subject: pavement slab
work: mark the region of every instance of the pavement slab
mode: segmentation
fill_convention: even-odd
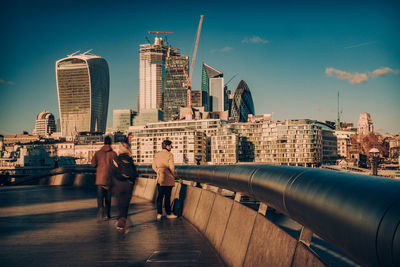
[[[81,188],[61,186],[22,186],[18,187],[0,187],[0,261],[2,266],[167,266],[224,266],[223,262],[208,240],[191,224],[184,218],[169,220],[164,218],[160,223],[155,220],[156,213],[154,204],[145,200],[134,197],[131,203],[128,217],[129,225],[129,232],[125,233],[120,232],[115,229],[116,216],[116,207],[112,207],[112,219],[108,221],[97,222],[96,217],[97,210],[96,193],[90,190]]]

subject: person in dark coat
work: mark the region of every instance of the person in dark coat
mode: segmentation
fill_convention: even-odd
[[[153,159],[152,166],[153,170],[157,173],[157,187],[158,191],[157,202],[157,215],[156,220],[160,221],[162,217],[162,213],[163,199],[164,201],[164,205],[168,220],[169,219],[173,219],[178,217],[171,213],[171,208],[170,201],[171,193],[172,189],[175,184],[175,175],[174,177],[175,168],[173,154],[170,152],[172,148],[172,142],[169,140],[164,140],[162,143],[162,150],[156,153]]]
[[[122,231],[128,229],[127,218],[128,211],[131,198],[135,181],[138,175],[135,165],[132,159],[132,154],[128,143],[118,143],[118,156],[113,161],[114,174],[112,180],[113,195],[116,197],[118,209],[118,220],[116,224],[116,229]]]
[[[112,149],[111,144],[112,142],[110,137],[106,136],[104,140],[104,146],[98,151],[97,151],[92,159],[91,164],[94,167],[96,167],[96,174],[97,196],[98,209],[97,216],[97,220],[99,221],[103,219],[106,220],[110,220],[111,204],[111,192],[110,188],[111,184],[112,168],[112,164],[113,160],[117,157],[116,153]]]

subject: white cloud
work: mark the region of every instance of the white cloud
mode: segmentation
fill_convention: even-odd
[[[377,69],[371,72],[360,73],[356,72],[357,73],[351,73],[340,70],[333,68],[327,68],[325,69],[325,73],[330,76],[336,76],[337,79],[343,80],[347,80],[352,84],[357,84],[365,82],[367,82],[370,77],[375,78],[391,73],[395,74],[399,74],[400,70],[394,70],[388,67],[382,67],[384,68]]]
[[[270,41],[262,38],[259,36],[252,36],[251,38],[247,37],[246,37],[240,42],[245,43],[261,44],[265,44],[270,43]]]
[[[220,49],[213,49],[208,52],[210,53],[214,54],[212,53],[223,52],[228,52],[234,50],[234,48],[229,46],[225,46],[227,47],[224,47]]]
[[[349,46],[344,47],[344,49],[359,48],[357,47],[367,46],[373,44],[377,43],[375,42],[377,41],[373,41],[369,42],[361,43]]]
[[[352,84],[357,84],[365,82],[368,80],[368,75],[365,73],[350,73],[339,70],[332,68],[327,68],[325,71],[326,74],[330,76],[336,75],[337,78],[341,80],[347,80]]]
[[[398,70],[394,70],[388,67],[384,67],[384,68],[377,69],[372,72],[372,76],[373,75],[377,77],[385,75],[391,73],[395,74],[399,74],[400,71]]]
[[[227,46],[223,48],[219,51],[224,52],[228,52],[233,50],[233,47]]]
[[[0,79],[0,84],[14,85],[14,82],[10,81],[6,81],[2,79]]]

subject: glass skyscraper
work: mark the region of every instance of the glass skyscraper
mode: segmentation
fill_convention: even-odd
[[[241,80],[238,85],[235,91],[231,109],[231,118],[233,122],[247,122],[248,120],[248,115],[250,114],[255,115],[255,112],[254,105],[251,93],[245,81]]]
[[[61,128],[61,136],[73,136],[80,132],[105,132],[106,128],[109,96],[109,70],[106,60],[98,56],[86,52],[81,54],[72,54],[56,62],[56,73],[58,97]]]
[[[174,116],[178,117],[179,113],[180,107],[187,107],[187,90],[186,86],[183,86],[187,83],[188,67],[189,57],[185,56],[179,56],[179,49],[172,49],[176,51],[171,55],[171,52],[166,59],[165,77],[164,84],[164,120],[168,121],[174,118]]]
[[[210,66],[203,62],[202,71],[202,82],[201,86],[202,94],[202,104],[204,107],[205,111],[222,111],[220,110],[213,110],[212,101],[219,103],[219,100],[213,98],[223,94],[224,87],[223,84],[223,73]],[[222,89],[220,89],[222,80]],[[212,85],[215,88],[211,88]],[[211,84],[211,79],[213,79]]]

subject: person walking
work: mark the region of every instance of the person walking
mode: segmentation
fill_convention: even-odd
[[[157,186],[158,192],[157,201],[157,220],[160,221],[162,217],[162,213],[163,201],[164,203],[165,211],[167,215],[166,217],[169,219],[177,218],[177,216],[171,213],[171,203],[170,205],[171,191],[175,183],[175,178],[174,174],[175,168],[173,154],[170,152],[172,148],[172,142],[169,140],[164,140],[162,143],[162,150],[156,153],[153,159],[152,166],[153,170],[157,173]]]
[[[118,143],[118,156],[113,161],[113,169],[114,167],[112,182],[112,188],[114,196],[116,197],[118,210],[118,221],[116,222],[116,226],[117,230],[124,231],[126,232],[128,228],[127,219],[127,215],[135,181],[138,175],[137,172],[136,167],[132,159],[132,154],[128,143]]]
[[[112,142],[110,137],[106,136],[104,139],[104,146],[98,151],[94,155],[91,161],[91,165],[96,168],[97,201],[98,205],[97,219],[98,221],[105,220],[109,220],[111,216],[110,217],[111,207],[111,190],[110,190],[112,171],[112,164],[113,160],[117,157],[116,153],[112,149],[111,144]]]

